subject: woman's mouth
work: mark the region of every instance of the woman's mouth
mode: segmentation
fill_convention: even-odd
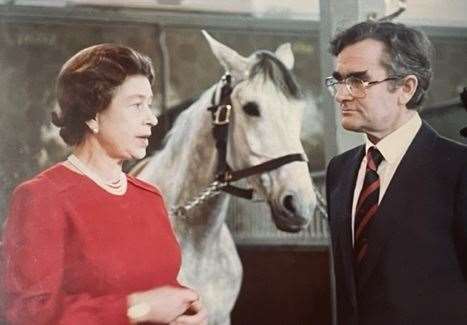
[[[146,147],[149,145],[149,136],[138,136],[137,138],[140,145]]]

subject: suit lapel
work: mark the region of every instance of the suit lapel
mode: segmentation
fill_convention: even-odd
[[[430,151],[437,136],[435,132],[427,125],[424,123],[412,142],[397,168],[380,204],[369,234],[369,245],[367,258],[362,266],[362,272],[359,283],[359,289],[363,288],[377,263],[383,249],[385,245],[391,236],[404,221],[407,220],[407,215],[402,212],[408,210],[408,206],[411,202],[407,198],[407,191],[414,188],[414,184],[420,184],[418,177],[420,171],[431,163],[429,157],[432,157]]]
[[[332,202],[337,202],[334,215],[336,219],[330,221],[335,222],[334,229],[337,229],[337,238],[336,242],[338,246],[336,249],[340,249],[343,259],[344,271],[346,275],[345,279],[348,290],[352,299],[352,303],[356,306],[356,291],[354,278],[353,261],[353,253],[351,219],[351,214],[354,189],[359,168],[362,160],[365,153],[364,146],[359,146],[356,150],[355,154],[341,167],[343,172],[336,189],[331,195]]]

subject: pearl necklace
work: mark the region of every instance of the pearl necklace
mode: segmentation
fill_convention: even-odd
[[[117,180],[109,182],[102,179],[99,175],[92,171],[72,153],[67,159],[69,163],[84,175],[91,179],[95,183],[102,188],[108,192],[112,194],[118,195],[122,195],[126,192],[127,186],[127,179],[125,173],[121,172]]]

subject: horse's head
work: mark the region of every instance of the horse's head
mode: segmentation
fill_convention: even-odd
[[[233,76],[232,111],[227,150],[227,161],[233,170],[243,169],[285,155],[299,153],[305,154],[300,139],[303,111],[307,103],[290,71],[295,63],[290,44],[283,44],[275,52],[259,51],[246,58],[204,33],[214,54],[226,70]],[[275,224],[279,229],[291,232],[299,231],[307,226],[313,215],[316,204],[316,197],[306,161],[290,163],[270,172],[250,177],[249,180],[255,190],[263,195],[269,202]]]

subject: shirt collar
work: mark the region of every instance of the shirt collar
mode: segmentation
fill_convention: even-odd
[[[421,118],[416,111],[415,113],[407,122],[397,129],[382,139],[375,145],[366,137],[365,145],[366,153],[371,146],[375,146],[381,153],[386,161],[390,163],[393,163],[399,160],[399,158],[403,156],[417,133],[422,124]]]

